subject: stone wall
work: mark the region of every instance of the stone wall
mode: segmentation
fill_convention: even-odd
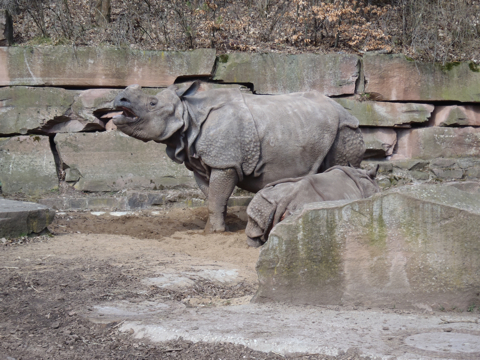
[[[4,194],[41,195],[55,193],[62,184],[67,184],[78,190],[98,193],[131,190],[136,191],[195,187],[191,173],[167,158],[162,145],[141,142],[124,136],[116,131],[113,125],[94,116],[94,110],[111,107],[114,98],[121,88],[136,82],[153,94],[172,84],[201,79],[207,82],[206,87],[239,86],[259,94],[273,94],[317,90],[333,98],[359,119],[367,147],[365,167],[380,163],[380,182],[383,187],[424,180],[478,179],[480,175],[480,129],[480,68],[474,63],[430,64],[414,62],[402,55],[367,54],[362,57],[345,54],[257,54],[237,53],[217,55],[210,49],[181,52],[143,51],[113,48],[77,48],[59,46],[55,47],[0,47],[0,184]]]

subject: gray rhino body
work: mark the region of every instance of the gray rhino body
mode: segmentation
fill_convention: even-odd
[[[263,245],[267,240],[271,229],[279,222],[301,208],[306,204],[315,202],[341,200],[355,200],[369,197],[380,190],[373,178],[375,176],[376,170],[370,172],[345,166],[335,166],[322,173],[294,179],[285,179],[268,185],[256,194],[247,208],[248,221],[246,230],[247,242],[250,246],[257,247]]]
[[[287,95],[264,96],[245,94],[236,89],[217,89],[197,92],[199,84],[195,82],[189,88],[182,89],[172,86],[154,96],[145,95],[138,85],[130,86],[116,97],[115,106],[124,113],[114,117],[114,122],[120,131],[144,141],[154,141],[166,144],[168,156],[174,161],[185,164],[187,168],[193,171],[197,183],[208,199],[209,216],[206,231],[225,231],[226,202],[236,186],[252,192],[257,192],[270,182],[285,178],[317,173],[337,164],[359,166],[365,150],[362,134],[358,128],[358,120],[335,102],[317,92],[296,93]]]

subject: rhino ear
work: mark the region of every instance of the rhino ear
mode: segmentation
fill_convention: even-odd
[[[379,164],[378,163],[375,167],[367,171],[367,175],[372,179],[374,179],[375,178],[379,168]]]
[[[182,88],[176,91],[176,93],[179,97],[183,97],[188,96],[195,94],[198,90],[200,86],[200,82],[197,80],[190,85],[190,86]]]

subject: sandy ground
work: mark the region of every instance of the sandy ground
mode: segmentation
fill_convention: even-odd
[[[59,213],[50,228],[54,235],[8,241],[0,245],[0,359],[160,359],[167,358],[190,359],[347,359],[379,358],[390,359],[480,359],[480,329],[478,312],[420,313],[388,310],[354,309],[339,307],[295,307],[279,304],[261,305],[249,303],[258,285],[254,266],[260,250],[246,246],[244,208],[230,208],[227,220],[231,233],[207,235],[202,232],[207,216],[206,208],[165,210],[132,214],[118,213]]]

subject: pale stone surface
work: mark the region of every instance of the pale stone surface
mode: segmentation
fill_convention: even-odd
[[[450,106],[436,106],[429,123],[430,126],[480,126],[480,105],[454,105]]]
[[[366,84],[365,92],[375,96],[377,100],[423,101],[430,100],[454,100],[468,102],[480,102],[480,68],[472,62],[454,63],[448,63],[444,65],[437,63],[427,63],[411,61],[401,54],[388,55],[370,54],[366,53],[363,60]]]
[[[24,134],[35,129],[39,129],[45,126],[51,127],[53,123],[57,124],[68,120],[67,112],[74,101],[74,97],[79,92],[57,88],[37,88],[20,86],[18,87],[6,87],[0,88],[0,135],[19,134]],[[51,124],[47,125],[48,121]]]
[[[434,106],[428,104],[406,103],[372,102],[374,101],[360,101],[350,98],[335,98],[334,100],[340,104],[359,120],[361,126],[369,126],[390,127],[408,125],[415,123],[422,123],[427,122],[434,110]]]
[[[257,265],[260,286],[254,301],[277,301],[301,304],[318,304],[347,305],[398,308],[427,308],[436,309],[457,307],[463,309],[478,301],[478,289],[480,285],[480,250],[478,239],[480,228],[480,194],[440,185],[422,185],[405,187],[375,195],[369,199],[351,202],[329,202],[310,204],[296,214],[284,220],[273,229],[267,243],[262,248]]]
[[[342,54],[308,54],[294,55],[271,53],[256,54],[252,53],[234,53],[217,56],[217,68],[214,75],[214,80],[219,80],[225,82],[252,83],[257,94],[280,94],[316,90],[326,95],[354,94],[355,90],[355,84],[359,74],[359,59],[356,55]]]
[[[0,238],[16,238],[28,235],[34,233],[41,233],[53,220],[56,212],[46,206],[35,203],[9,200],[0,198]]]
[[[126,189],[160,189],[179,185],[194,186],[193,174],[186,169],[184,165],[175,163],[166,156],[165,145],[152,142],[145,143],[116,131],[105,132],[66,134],[57,134],[54,139],[66,172],[66,181],[70,182],[77,190],[92,191],[116,191]]]
[[[407,130],[398,130],[398,135],[396,153],[392,156],[392,160],[413,158],[420,159],[449,158],[472,157],[476,157],[480,156],[480,129],[471,127],[458,128],[436,127]]]
[[[121,90],[113,89],[90,89],[81,92],[75,100],[75,101],[72,105],[72,113],[70,117],[74,119],[83,120],[93,123],[99,122],[98,118],[93,115],[93,112],[98,109],[105,108],[113,108],[113,102],[116,96]],[[107,118],[104,122],[105,123],[109,122]]]
[[[54,158],[51,151],[48,137],[44,136],[35,135],[33,136],[17,136],[9,138],[0,138],[0,181],[3,194],[23,193],[29,195],[38,195],[53,191],[58,190],[58,178]]]
[[[366,147],[366,152],[363,158],[380,157],[391,156],[397,141],[397,136],[396,131],[392,129],[382,128],[363,128],[361,129]]]
[[[138,84],[149,87],[163,87],[173,84],[177,76],[210,75],[215,59],[215,49],[200,49],[184,52],[150,51],[134,50],[110,47],[84,47],[58,46],[47,46],[45,47],[16,47],[0,48],[0,64],[5,64],[0,71],[0,85],[38,85],[61,86],[81,86],[90,87],[99,86],[108,87],[127,86],[133,84]]]

